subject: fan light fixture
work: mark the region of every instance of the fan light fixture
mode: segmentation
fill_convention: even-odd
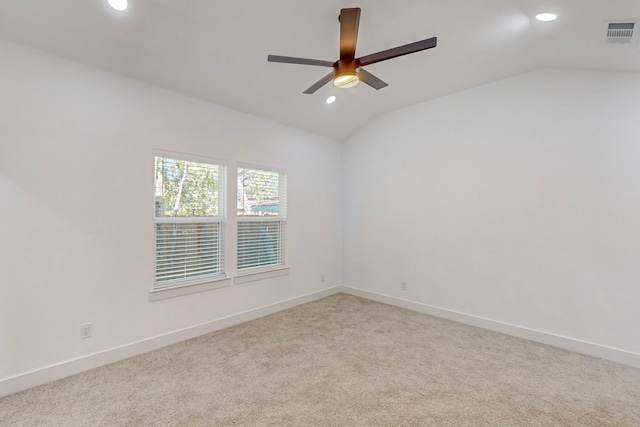
[[[128,5],[128,1],[126,0],[108,0],[108,4],[114,9],[120,11],[122,11],[126,9]]]
[[[552,13],[540,13],[536,15],[536,19],[540,21],[547,22],[556,20],[558,16],[556,14]]]
[[[351,72],[349,73],[341,74],[335,78],[333,82],[335,86],[342,88],[349,88],[354,86],[359,83],[359,79],[355,72]]]
[[[377,91],[389,85],[362,67],[379,62],[436,47],[438,38],[433,37],[382,51],[358,58],[355,57],[357,38],[361,12],[361,8],[342,8],[339,15],[340,29],[340,55],[338,61],[332,61],[275,55],[268,55],[267,60],[273,62],[308,65],[332,68],[331,72],[323,77],[302,93],[312,94],[325,85],[332,81],[336,87],[345,88],[353,87],[361,81]]]

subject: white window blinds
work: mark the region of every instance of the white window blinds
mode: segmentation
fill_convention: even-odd
[[[238,218],[237,241],[237,265],[239,273],[247,272],[286,264],[285,263],[286,233],[286,176],[285,172],[256,166],[240,165],[237,171],[237,212]]]
[[[154,178],[155,184],[155,232],[156,254],[155,289],[171,286],[200,283],[204,282],[215,276],[224,275],[224,224],[223,217],[225,169],[223,165],[213,160],[176,153],[157,152],[155,158]]]

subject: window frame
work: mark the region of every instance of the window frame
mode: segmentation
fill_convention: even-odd
[[[287,221],[288,217],[287,194],[288,174],[286,169],[243,162],[237,162],[236,167],[236,237],[236,278],[235,282],[239,284],[251,281],[264,279],[288,274],[287,255],[286,246],[287,248]],[[239,174],[239,169],[245,169],[276,173],[278,174],[278,216],[263,216],[259,217],[251,216],[237,215],[237,200],[240,195]],[[239,243],[240,227],[242,223],[267,222],[279,223],[278,241],[279,255],[278,263],[273,264],[239,268],[239,251],[240,245]]]
[[[154,149],[152,159],[153,181],[153,214],[154,244],[155,253],[154,258],[154,272],[153,287],[150,291],[150,300],[157,300],[185,294],[223,287],[230,285],[230,280],[227,275],[226,253],[228,242],[226,235],[227,221],[227,163],[223,160],[211,157],[158,149]],[[155,175],[156,161],[158,157],[217,166],[218,170],[217,183],[217,216],[197,217],[174,217],[156,216],[156,190]],[[158,224],[168,224],[218,224],[217,229],[217,273],[185,278],[181,278],[157,282],[158,255],[157,236]]]

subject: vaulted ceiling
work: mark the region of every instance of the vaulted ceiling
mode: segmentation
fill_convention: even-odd
[[[275,121],[342,140],[377,115],[437,97],[536,69],[552,67],[640,72],[640,45],[635,40],[627,44],[605,43],[607,21],[640,21],[640,0],[362,0],[358,2],[334,0],[315,1],[285,0],[130,0],[127,11],[118,12],[108,7],[105,0],[0,0],[0,37],[14,42]],[[388,83],[388,87],[377,91],[363,84],[349,89],[340,89],[328,84],[312,95],[302,94],[304,90],[328,72],[327,68],[266,62],[268,54],[313,58],[334,61],[339,57],[339,10],[347,7],[362,7],[357,57],[434,36],[439,37],[436,48],[368,66],[367,70]],[[556,12],[560,16],[555,22],[539,22],[533,18],[538,12]],[[337,101],[329,106],[324,100],[331,95],[337,95]]]

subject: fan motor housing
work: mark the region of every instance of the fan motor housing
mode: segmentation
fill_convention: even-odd
[[[357,69],[360,67],[360,62],[354,58],[353,60],[349,61],[340,60],[334,63],[334,68],[336,77],[341,75],[348,74],[355,74]]]

